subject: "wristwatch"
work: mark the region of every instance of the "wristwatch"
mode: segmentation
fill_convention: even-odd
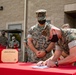
[[[59,64],[58,66],[58,61],[55,61],[55,64],[58,68]]]

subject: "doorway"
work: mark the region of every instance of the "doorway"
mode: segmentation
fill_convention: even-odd
[[[69,23],[70,27],[72,28],[76,28],[76,12],[68,12],[66,13],[65,14],[64,19],[64,23]]]
[[[19,24],[9,24],[8,27],[8,31],[7,29],[8,34],[8,38],[9,42],[8,40],[9,43],[12,39],[12,36],[15,36],[16,39],[19,43],[19,49],[21,49],[21,44],[22,38],[21,40],[22,36],[22,30],[23,32],[22,28],[22,24],[21,23]]]

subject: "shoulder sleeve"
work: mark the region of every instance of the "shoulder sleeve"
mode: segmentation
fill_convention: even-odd
[[[28,38],[32,38],[33,30],[34,30],[34,26],[32,27],[28,30],[27,37]]]

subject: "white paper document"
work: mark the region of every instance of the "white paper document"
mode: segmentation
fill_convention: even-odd
[[[39,69],[49,68],[46,66],[32,66],[32,68],[36,69],[34,68]]]

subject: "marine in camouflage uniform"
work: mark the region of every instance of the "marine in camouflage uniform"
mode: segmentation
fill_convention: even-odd
[[[70,41],[76,40],[76,29],[72,29],[71,28],[67,29],[63,29],[61,30],[62,32],[62,39],[59,39],[57,46],[58,45],[59,45],[61,49],[65,51],[65,53],[69,54],[69,48],[68,43],[72,42]]]
[[[48,41],[50,29],[51,27],[51,25],[47,23],[46,22],[44,26],[39,26],[39,24],[37,24],[31,27],[31,28],[28,32],[28,34],[27,38],[31,38],[30,37],[34,40],[32,42],[34,46],[37,50],[45,50],[48,46],[50,43],[50,41]],[[45,60],[51,56],[53,54],[51,52],[47,53],[44,57],[40,58],[36,56],[36,55],[32,50],[28,49],[27,51],[28,55],[28,61],[33,62],[38,62],[42,60]],[[42,15],[43,15],[45,11],[42,13]],[[40,14],[36,14],[39,15],[40,15]]]
[[[69,43],[75,40],[76,40],[76,29],[68,28],[70,29],[61,29],[62,34],[62,38],[60,39],[59,40],[57,44],[58,47],[56,48],[59,48],[64,51],[68,56],[69,54],[69,52],[70,48]]]
[[[42,35],[42,33],[45,29],[47,26],[47,30],[49,30],[51,26],[48,24],[46,24],[44,28],[43,26],[42,28],[38,26],[38,24],[34,26],[29,30],[28,35],[31,35],[33,39],[33,43],[34,47],[38,50],[45,50],[47,48],[50,43],[50,41],[48,41],[48,36],[46,36]],[[31,50],[28,50],[28,57],[29,55],[28,60],[33,62],[37,62],[41,60],[46,60],[48,58],[52,55],[51,52],[47,53],[45,57],[41,58],[36,57],[35,53]],[[48,33],[49,33],[50,32],[48,32]]]
[[[8,47],[8,40],[6,36],[5,35],[5,31],[1,31],[0,42],[0,46],[4,48],[6,48],[7,45]]]
[[[19,43],[16,39],[15,36],[13,36],[11,41],[9,43],[9,47],[14,49],[19,48]]]

